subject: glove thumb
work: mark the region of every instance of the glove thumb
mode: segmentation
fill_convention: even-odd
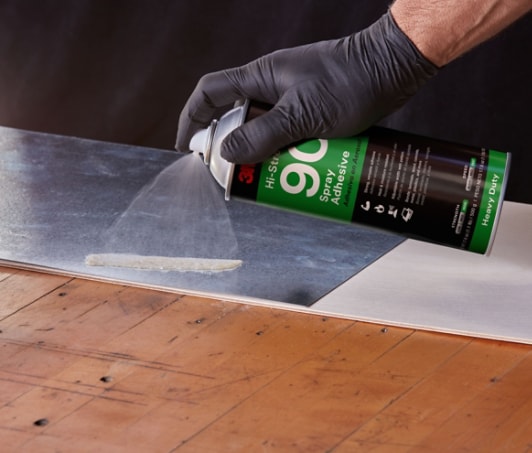
[[[290,126],[291,122],[286,114],[279,107],[275,107],[261,115],[245,123],[233,131],[225,137],[221,145],[220,153],[223,158],[232,163],[241,164],[250,164],[264,161],[280,149],[284,148],[303,137],[298,135],[296,136]]]

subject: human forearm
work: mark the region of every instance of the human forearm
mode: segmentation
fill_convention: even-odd
[[[396,0],[391,8],[391,12],[398,26],[410,39],[424,56],[438,66],[442,67],[482,42],[492,37],[532,9],[532,0]]]

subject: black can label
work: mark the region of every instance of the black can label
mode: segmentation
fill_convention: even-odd
[[[481,253],[487,252],[496,225],[495,221],[502,204],[509,154],[497,151],[460,145],[379,128],[370,130],[367,134],[350,138],[310,140],[277,153],[262,164],[236,166],[231,188],[232,195],[251,199],[260,203],[340,220],[368,225],[393,231],[415,238]]]

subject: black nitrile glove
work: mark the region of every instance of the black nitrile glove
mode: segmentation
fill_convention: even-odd
[[[221,150],[222,157],[233,163],[254,163],[264,160],[279,150],[301,139],[343,137],[357,134],[400,107],[431,77],[437,73],[437,67],[426,59],[396,24],[389,11],[372,25],[360,32],[341,39],[325,41],[278,51],[260,58],[242,67],[207,74],[201,79],[182,111],[179,122],[176,149],[188,152],[190,139],[197,130],[209,124],[216,109],[231,104],[238,99],[246,98],[273,105],[271,110],[236,129],[224,139]]]

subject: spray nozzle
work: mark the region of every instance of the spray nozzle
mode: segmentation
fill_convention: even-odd
[[[189,148],[195,153],[201,154],[206,165],[210,164],[213,139],[215,134],[216,128],[218,121],[214,118],[208,128],[202,129],[195,133],[190,142]]]
[[[235,165],[222,158],[220,150],[222,142],[226,136],[236,128],[243,124],[249,103],[246,103],[239,105],[225,113],[219,120],[213,120],[207,128],[198,131],[192,138],[189,145],[190,149],[195,153],[202,154],[204,162],[209,168],[209,170],[214,178],[225,190],[225,198],[229,201],[231,184]]]

